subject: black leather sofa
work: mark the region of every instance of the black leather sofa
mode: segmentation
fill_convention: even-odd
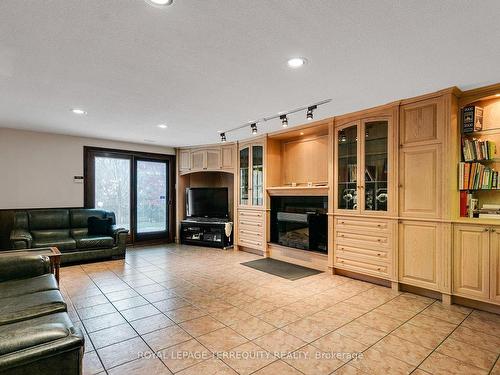
[[[67,307],[60,292],[55,278],[50,272],[50,262],[47,256],[33,255],[20,256],[10,255],[8,251],[0,253],[0,375],[25,375],[29,374],[44,375],[71,375],[82,374],[82,361],[84,350],[84,337],[78,328],[73,325],[67,313]]]
[[[113,212],[96,209],[47,209],[45,210],[25,210],[15,211],[13,229],[10,235],[11,249],[19,249],[49,247],[57,247],[61,253],[61,264],[68,263],[95,260],[106,258],[124,258],[126,249],[127,229],[116,227],[116,220]],[[102,219],[111,218],[113,226],[110,233],[101,235],[88,235],[88,221],[89,217],[97,217]]]

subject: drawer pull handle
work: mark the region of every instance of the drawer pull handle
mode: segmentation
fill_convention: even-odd
[[[379,228],[383,226],[381,224],[377,224],[377,228],[378,226]]]
[[[381,256],[381,254],[379,253],[377,253],[377,256]]]
[[[381,271],[381,268],[379,267],[376,269],[379,271]]]
[[[345,224],[345,222],[343,221],[340,222],[341,224]]]
[[[379,242],[383,241],[381,239],[377,239],[378,243]]]
[[[341,234],[340,237],[344,237],[344,234]]]

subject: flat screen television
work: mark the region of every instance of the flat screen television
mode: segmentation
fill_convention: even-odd
[[[228,188],[186,188],[186,217],[226,218],[229,216],[228,203]]]

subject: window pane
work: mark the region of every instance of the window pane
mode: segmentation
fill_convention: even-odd
[[[388,189],[387,191],[388,171],[388,121],[378,121],[376,122],[368,122],[365,126],[365,210],[382,211],[387,211]]]
[[[137,161],[137,233],[142,233],[166,231],[167,227],[167,166],[165,162]]]
[[[115,213],[117,226],[130,229],[130,160],[121,158],[99,157],[95,157],[95,207],[101,209],[109,210]]]

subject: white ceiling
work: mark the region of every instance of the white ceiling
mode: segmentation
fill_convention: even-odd
[[[232,128],[248,121],[331,97],[333,102],[317,110],[315,118],[332,116],[456,85],[464,89],[500,82],[500,1],[438,0],[366,0],[362,1],[346,0],[175,0],[173,6],[160,9],[138,0],[1,0],[0,8],[0,127],[6,127],[123,140],[143,143],[145,139],[155,140],[156,144],[174,146],[215,142],[219,140],[217,130]],[[294,71],[286,66],[286,60],[293,56],[306,56],[310,63]],[[88,110],[88,116],[80,117],[69,112],[74,106]],[[266,131],[280,128],[279,119],[260,126]],[[229,136],[227,141],[249,137],[249,129]],[[290,118],[290,125],[304,123],[304,113]],[[168,123],[168,130],[157,129],[156,124]]]

